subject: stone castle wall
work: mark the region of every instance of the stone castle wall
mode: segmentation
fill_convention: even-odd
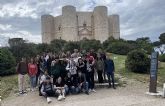
[[[64,6],[62,9],[62,15],[55,17],[54,17],[50,15],[45,15],[41,16],[42,35],[42,39],[43,43],[50,43],[52,40],[57,39],[63,39],[67,41],[77,41],[81,40],[85,38],[89,39],[93,39],[100,40],[101,42],[105,41],[108,37],[112,36],[116,39],[118,39],[121,37],[120,36],[119,15],[112,15],[108,16],[107,7],[103,6],[99,6],[95,7],[93,12],[77,12],[75,7],[71,6]]]

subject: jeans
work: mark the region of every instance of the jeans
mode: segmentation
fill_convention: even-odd
[[[31,88],[35,88],[36,86],[36,76],[30,76],[30,80]]]
[[[87,72],[86,77],[86,79],[89,84],[89,89],[94,89],[94,72],[92,70],[91,72]]]
[[[80,91],[79,87],[72,86],[70,90],[70,91],[72,94],[76,94],[80,92]]]
[[[111,79],[112,79],[113,88],[115,86],[114,81],[114,73],[107,73],[108,81],[110,87],[111,85]],[[110,77],[111,77],[112,78],[110,78]]]
[[[84,82],[81,84],[83,85],[78,88],[82,90],[83,88],[86,92],[87,91],[89,90],[89,86],[88,82]]]

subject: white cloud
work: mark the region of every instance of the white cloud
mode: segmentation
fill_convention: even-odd
[[[6,24],[5,25],[1,24],[0,25],[0,30],[6,31],[7,30],[11,30],[12,29],[12,25]]]
[[[32,35],[30,32],[21,30],[21,31],[14,32],[10,33],[2,33],[0,34],[1,38],[23,38],[25,40],[29,42],[40,43],[41,43],[41,35]]]
[[[17,4],[12,5],[14,4],[6,4],[1,7],[0,16],[0,17],[4,17],[2,18],[7,17],[16,17],[14,16],[19,17],[26,17],[37,18],[38,17],[36,13],[35,14],[36,9],[31,7],[28,5],[26,4],[29,2],[22,1],[24,2],[20,2]]]

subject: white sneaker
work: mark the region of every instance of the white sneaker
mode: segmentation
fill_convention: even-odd
[[[91,89],[89,89],[89,94],[91,91]]]
[[[29,91],[34,92],[34,88],[30,88],[32,89]]]
[[[91,91],[96,93],[96,90],[95,89],[91,89],[93,90]]]
[[[48,96],[47,99],[47,103],[51,103],[52,101]]]
[[[57,100],[60,101],[64,98],[63,97],[62,95],[59,95]]]
[[[65,96],[62,96],[63,99],[65,99]]]

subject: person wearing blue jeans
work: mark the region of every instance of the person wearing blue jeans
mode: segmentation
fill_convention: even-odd
[[[30,76],[30,83],[32,88],[34,88],[36,87],[36,76]],[[33,91],[34,89],[31,90]]]
[[[108,79],[109,87],[108,88],[112,87],[111,86],[111,78],[112,80],[112,84],[114,89],[116,89],[114,82],[114,75],[115,69],[113,60],[111,59],[107,56],[107,58],[105,62],[105,69]]]

